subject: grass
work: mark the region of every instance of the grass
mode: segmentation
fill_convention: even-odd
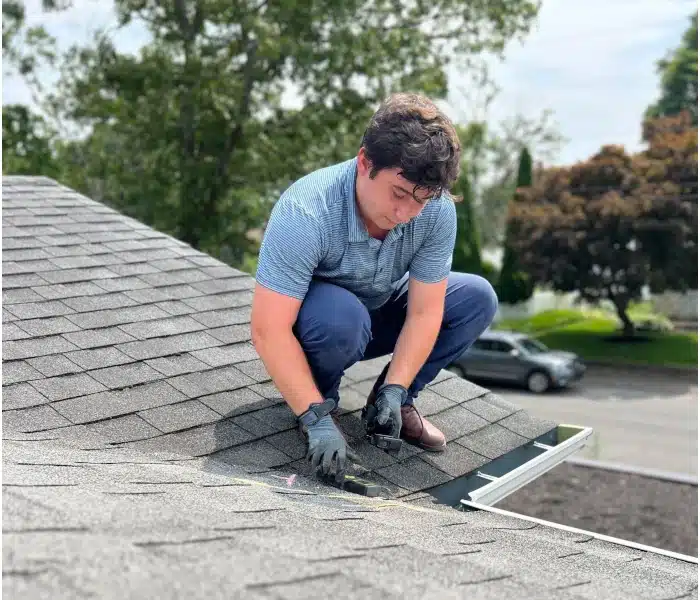
[[[603,310],[588,311],[569,309],[545,311],[527,319],[506,319],[496,325],[500,329],[509,329],[530,334],[551,348],[576,352],[584,359],[611,362],[673,366],[698,367],[698,333],[685,333],[668,331],[644,332],[638,334],[647,341],[609,341],[620,332],[620,324],[616,316]],[[631,307],[630,316],[635,321],[648,321],[664,323],[665,319],[654,314],[650,306],[642,304]]]

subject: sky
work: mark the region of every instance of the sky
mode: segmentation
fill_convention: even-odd
[[[622,144],[631,151],[640,149],[640,119],[646,107],[659,96],[659,79],[655,69],[655,62],[678,45],[688,24],[688,17],[697,6],[693,0],[586,0],[543,0],[537,23],[523,42],[513,42],[507,47],[504,62],[490,61],[491,74],[501,90],[487,113],[489,122],[497,122],[519,113],[535,119],[545,110],[551,110],[556,124],[565,141],[553,163],[567,164],[588,158],[606,143]],[[113,24],[112,3],[106,0],[75,0],[72,10],[44,15],[39,8],[42,0],[26,0],[29,24],[43,24],[63,48],[72,42],[89,40],[92,31],[97,27]],[[450,90],[447,108],[449,115],[458,120],[472,113],[463,93],[478,95],[458,68],[449,72]],[[31,104],[31,96],[22,81],[6,76],[3,80],[3,103],[21,102]],[[134,52],[147,40],[146,33],[139,27],[117,33],[114,38],[119,50]],[[45,77],[50,81],[53,75],[46,72]]]

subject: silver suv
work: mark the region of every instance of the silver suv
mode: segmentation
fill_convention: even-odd
[[[466,378],[481,379],[504,383],[518,383],[527,387],[533,393],[543,393],[551,388],[563,388],[581,379],[586,369],[585,365],[575,353],[552,350],[540,342],[529,337],[525,334],[507,331],[489,330],[481,335],[479,339],[452,364],[448,369]]]

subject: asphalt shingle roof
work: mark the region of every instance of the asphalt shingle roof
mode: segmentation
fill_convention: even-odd
[[[697,597],[697,565],[485,511],[465,513],[433,504],[427,490],[467,473],[551,430],[557,424],[538,419],[484,389],[444,372],[420,395],[420,409],[448,436],[448,451],[437,456],[406,445],[396,459],[362,441],[359,411],[387,358],[357,364],[348,370],[342,384],[339,423],[364,462],[363,475],[385,486],[385,499],[370,499],[329,487],[307,477],[303,437],[250,342],[249,322],[254,278],[46,178],[3,177],[3,587],[13,598],[65,597],[239,597],[243,598],[386,597],[670,598]]]

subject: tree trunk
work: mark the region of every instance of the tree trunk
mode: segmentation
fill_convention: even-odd
[[[611,299],[616,309],[617,314],[621,321],[623,326],[623,335],[626,337],[633,337],[635,333],[635,328],[634,324],[627,314],[627,310],[629,305],[629,301],[627,298],[611,297]]]

